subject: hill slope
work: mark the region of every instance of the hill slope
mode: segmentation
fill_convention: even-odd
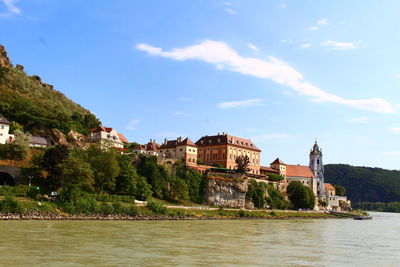
[[[341,164],[330,164],[325,166],[325,181],[337,185],[345,186],[347,191],[347,195],[352,202],[389,202],[400,201],[400,171],[392,170],[387,170],[379,168],[361,167],[357,167]]]
[[[25,73],[21,64],[14,67],[11,63],[3,46],[0,45],[0,112],[11,121],[15,121],[24,126],[25,130],[29,131],[34,134],[39,133],[43,134],[47,129],[57,128],[66,134],[70,129],[84,134],[88,134],[88,129],[99,126],[99,120],[87,110],[75,103],[60,92],[53,89],[53,86],[42,82],[40,77],[35,75],[29,76]]]

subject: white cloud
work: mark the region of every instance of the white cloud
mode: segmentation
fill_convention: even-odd
[[[247,99],[249,100],[237,101],[225,102],[218,104],[218,107],[222,109],[241,108],[243,108],[253,106],[263,106],[262,100],[260,99]]]
[[[211,40],[205,40],[198,44],[181,48],[175,48],[169,51],[164,51],[163,49],[151,46],[147,44],[138,44],[136,48],[149,54],[179,61],[190,60],[198,60],[222,67],[233,72],[237,72],[246,75],[253,76],[258,78],[271,80],[279,84],[284,85],[301,94],[311,97],[313,101],[338,103],[356,108],[370,110],[382,113],[394,113],[394,109],[390,103],[380,98],[375,98],[355,100],[343,98],[326,92],[314,85],[305,81],[303,75],[286,63],[274,57],[270,56],[268,60],[262,60],[257,58],[247,57],[243,57],[225,43]]]
[[[228,14],[232,15],[236,15],[238,13],[236,11],[231,8],[225,8],[225,10]]]
[[[248,47],[254,51],[257,52],[259,52],[259,48],[254,45],[250,43],[248,43]]]
[[[323,19],[319,19],[317,22],[318,25],[325,25],[329,24],[328,19],[326,18],[321,18]]]
[[[400,78],[400,74],[394,74],[393,77],[398,78]]]
[[[359,48],[359,42],[356,43],[352,42],[342,42],[329,40],[322,43],[322,46],[326,46],[330,47],[334,50],[338,50],[342,51],[347,50],[351,50]]]
[[[228,6],[232,6],[233,5],[232,2],[223,2],[224,5]]]
[[[400,127],[393,127],[388,129],[390,130],[388,131],[395,133],[400,133]]]
[[[360,124],[369,123],[371,121],[370,118],[366,117],[356,117],[352,118],[348,118],[347,121],[349,123],[355,123]]]
[[[292,138],[292,136],[288,134],[274,133],[270,134],[267,134],[255,136],[250,139],[256,142],[263,142],[271,140],[287,140]]]
[[[311,26],[307,29],[314,31],[320,29],[316,26]]]
[[[384,154],[394,156],[400,156],[400,151],[386,151],[388,152],[384,152]]]
[[[126,127],[127,130],[136,130],[137,126],[140,122],[140,120],[138,119],[132,119]]]
[[[308,48],[312,46],[312,44],[308,43],[306,43],[301,45],[300,44],[299,48]]]
[[[286,3],[282,3],[277,6],[281,8],[286,8],[287,6],[287,4]]]
[[[13,15],[21,15],[22,13],[22,11],[15,5],[18,0],[1,0],[6,7],[8,12],[0,14],[0,17],[10,17]]]

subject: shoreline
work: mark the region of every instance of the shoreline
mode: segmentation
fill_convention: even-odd
[[[265,217],[257,216],[245,216],[241,217],[233,216],[203,216],[199,217],[195,216],[180,216],[158,215],[143,215],[129,216],[120,214],[106,215],[101,214],[85,215],[61,215],[56,213],[46,214],[41,214],[37,213],[33,214],[28,214],[0,213],[0,221],[14,221],[43,220],[62,221],[67,220],[74,221],[78,220],[95,221],[172,221],[183,220],[187,221],[192,220],[283,220],[306,219],[341,219],[339,217],[327,214],[324,216],[263,216]]]

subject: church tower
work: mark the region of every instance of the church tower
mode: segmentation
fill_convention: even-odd
[[[317,141],[315,141],[315,143],[313,147],[310,152],[309,158],[310,158],[309,166],[312,171],[313,172],[316,179],[317,197],[319,197],[323,195],[324,191],[324,169],[322,159],[322,149],[320,149],[317,143]]]

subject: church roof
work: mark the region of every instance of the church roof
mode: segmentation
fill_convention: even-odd
[[[332,184],[328,183],[324,183],[324,189],[327,190],[335,190],[335,188]]]
[[[286,164],[278,157],[279,158],[277,158],[271,163],[269,164],[272,165],[278,164],[283,165],[288,165]]]
[[[301,177],[310,178],[314,178],[314,175],[312,171],[309,167],[310,166],[294,165],[286,165],[286,176],[289,177]]]
[[[317,141],[315,141],[315,143],[311,151],[310,150],[310,155],[321,155],[322,157],[322,149],[320,149],[317,143]]]

